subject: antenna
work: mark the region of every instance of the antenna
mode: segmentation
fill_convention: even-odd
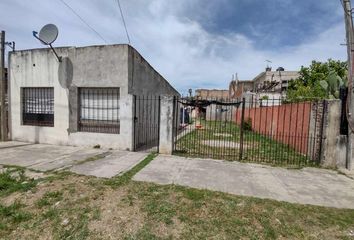
[[[52,46],[52,43],[57,39],[58,35],[58,28],[53,24],[47,24],[41,29],[38,36],[37,37],[38,32],[34,31],[33,32],[33,36],[39,40],[42,44],[47,45],[51,48],[57,58],[60,63],[62,59],[62,58],[58,56],[56,52]]]
[[[6,45],[12,49],[12,51],[15,51],[15,42],[13,41],[11,42],[5,42],[5,46]]]
[[[266,69],[267,72],[272,70],[271,63],[272,65],[272,61],[268,60],[264,60],[267,62]]]

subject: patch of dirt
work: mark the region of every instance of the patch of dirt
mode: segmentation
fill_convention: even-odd
[[[93,207],[95,206],[99,208],[99,215],[98,219],[94,220],[89,223],[89,229],[94,232],[98,232],[103,235],[108,239],[118,239],[123,238],[124,235],[129,234],[133,234],[135,233],[144,226],[144,216],[141,212],[139,205],[135,203],[131,204],[125,202],[125,197],[127,193],[125,189],[121,188],[117,190],[109,189],[105,191],[104,196],[98,199],[91,204]]]

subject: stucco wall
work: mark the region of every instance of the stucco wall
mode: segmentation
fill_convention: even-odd
[[[339,167],[343,167],[343,157],[339,156],[343,153],[343,148],[339,146],[344,144],[338,144],[338,141],[340,141],[340,124],[341,108],[341,104],[340,100],[327,100],[327,106],[325,110],[323,132],[323,143],[322,149],[321,164],[326,167],[334,167],[332,168]]]
[[[34,142],[69,145],[94,145],[99,144],[104,147],[111,147],[119,149],[132,149],[132,117],[133,101],[132,96],[128,94],[128,45],[108,45],[106,46],[96,46],[77,48],[72,47],[66,48],[56,48],[58,54],[63,57],[63,61],[59,63],[53,54],[50,49],[39,49],[20,51],[11,54],[10,59],[10,89],[11,111],[10,115],[11,119],[11,139],[16,140]],[[77,98],[77,87],[120,87],[120,134],[107,134],[97,133],[77,132],[77,113],[78,109]],[[21,124],[21,87],[54,87],[54,127],[47,127],[25,126]]]
[[[141,56],[133,47],[129,46],[129,59],[128,63],[129,75],[129,88],[128,90],[129,94],[144,96],[151,95],[157,96],[158,95],[170,95],[179,96],[179,94],[169,83],[166,79],[162,76]]]

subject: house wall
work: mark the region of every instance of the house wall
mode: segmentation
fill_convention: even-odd
[[[133,47],[129,46],[129,58],[128,62],[129,80],[129,84],[128,93],[131,94],[140,96],[155,95],[153,96],[162,95],[169,95],[178,96],[180,95],[177,90],[174,89],[165,78],[158,73]]]
[[[132,119],[133,99],[128,93],[128,45],[109,45],[105,46],[96,46],[77,48],[72,47],[56,49],[58,55],[64,57],[60,64],[50,49],[37,49],[12,52],[10,56],[10,91],[11,107],[10,111],[11,131],[11,139],[21,141],[69,145],[87,145],[91,146],[99,144],[103,147],[110,147],[120,149],[132,149],[132,133],[133,123]],[[80,132],[77,131],[78,106],[78,87],[120,87],[120,134],[111,134]],[[54,87],[54,127],[48,127],[26,126],[21,124],[22,120],[21,111],[21,87]]]
[[[288,87],[288,82],[292,80],[297,79],[299,76],[299,72],[295,71],[280,71],[282,72],[276,71],[267,71],[260,74],[253,80],[255,85],[255,90],[258,90],[263,88],[268,83],[272,81],[280,83],[277,86],[270,90],[268,91],[280,91],[282,86],[284,88]]]
[[[196,97],[198,97],[202,99],[217,100],[225,100],[230,98],[229,95],[229,90],[208,89],[198,89],[196,90],[195,91]]]
[[[168,81],[155,70],[133,47],[129,46],[128,69],[129,74],[128,75],[129,82],[128,87],[128,94],[136,95],[135,102],[135,125],[134,134],[137,139],[135,143],[138,148],[141,143],[148,146],[153,145],[158,142],[156,138],[158,138],[158,126],[157,128],[159,118],[158,111],[159,104],[156,96],[179,96],[179,93],[170,85]]]

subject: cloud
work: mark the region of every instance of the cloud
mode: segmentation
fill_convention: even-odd
[[[318,12],[327,14],[331,8],[333,13],[327,22],[323,23],[324,19],[316,18],[309,16],[308,9],[303,9],[298,6],[288,14],[294,17],[284,21],[283,26],[279,20],[265,19],[261,22],[252,20],[257,13],[252,12],[253,18],[248,21],[245,15],[238,19],[238,23],[218,21],[228,4],[232,4],[226,14],[230,14],[241,6],[259,6],[259,1],[247,1],[243,0],[235,1],[226,0],[214,1],[192,0],[121,0],[133,46],[167,79],[179,90],[184,94],[190,88],[227,88],[229,82],[233,73],[238,72],[241,79],[251,79],[264,70],[266,58],[272,60],[274,67],[282,66],[289,70],[298,70],[301,65],[307,65],[314,59],[324,61],[329,58],[346,60],[346,48],[339,45],[345,41],[344,27],[339,2],[336,6],[331,0],[324,1],[320,5]],[[57,24],[60,30],[60,35],[55,45],[60,46],[80,46],[104,43],[58,0],[54,1],[34,0],[30,1],[12,0],[2,0],[0,4],[0,9],[4,10],[0,17],[0,28],[7,30],[7,39],[16,41],[18,48],[36,48],[41,46],[31,35],[31,30],[37,30],[43,25],[49,22]],[[107,1],[102,1],[65,0],[92,26],[110,43],[123,43],[127,41],[115,0]],[[302,16],[308,20],[299,20],[314,26],[304,31],[299,23],[290,24],[286,21],[293,21],[301,15],[302,11],[308,15]],[[268,0],[273,4],[267,4],[269,8],[282,4],[283,8],[294,3],[292,0],[283,1],[275,0]],[[215,31],[226,24],[230,25],[226,31]],[[307,4],[307,1],[300,1],[307,7],[313,9],[314,4]],[[291,44],[282,43],[287,39]],[[230,27],[234,23],[234,28]]]

